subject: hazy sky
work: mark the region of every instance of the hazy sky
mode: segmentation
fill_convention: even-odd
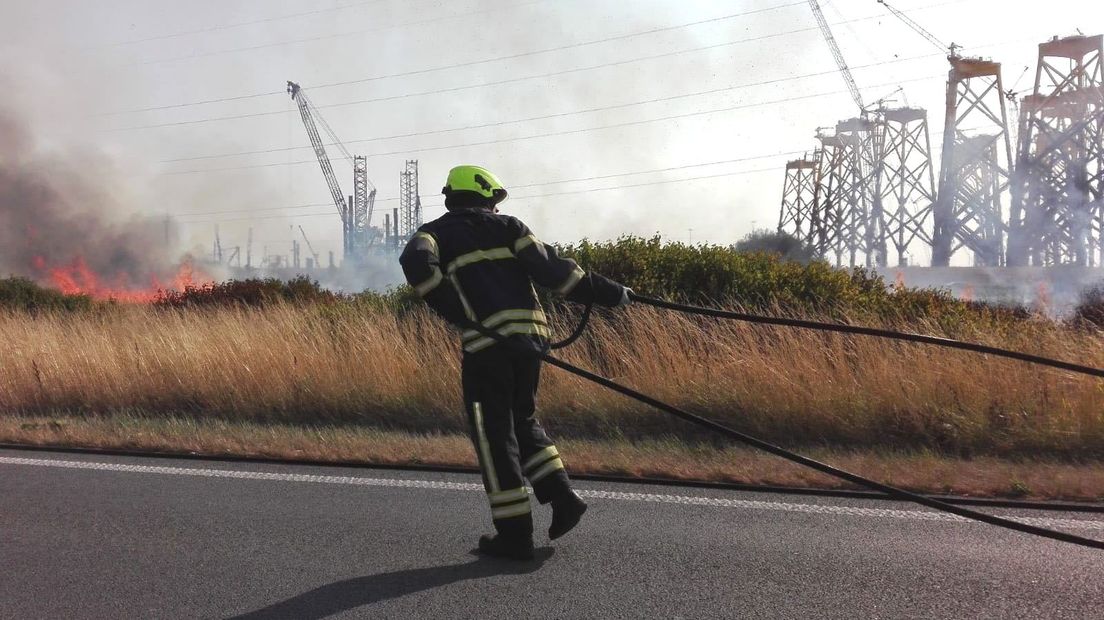
[[[286,252],[292,225],[302,225],[319,251],[340,248],[340,224],[294,105],[283,89],[288,79],[300,82],[352,153],[368,155],[369,176],[379,190],[374,224],[397,203],[399,173],[406,159],[418,159],[427,219],[444,212],[438,193],[449,166],[475,162],[496,171],[513,194],[503,209],[520,217],[548,240],[606,239],[627,233],[728,244],[755,227],[776,226],[784,161],[814,147],[814,130],[856,113],[807,5],[796,0],[462,0],[451,2],[420,0],[301,0],[79,1],[5,2],[0,11],[1,52],[9,105],[18,110],[45,150],[91,143],[116,160],[121,209],[171,214],[183,222],[187,241],[209,247],[214,224],[219,221],[224,245],[244,244],[246,228],[255,228],[255,251]],[[1006,85],[1027,90],[1033,78],[1037,43],[1055,35],[1104,33],[1104,9],[1098,1],[896,0],[892,3],[942,39],[1003,62]],[[939,51],[872,0],[831,0],[821,3],[868,102],[903,86],[908,104],[928,108],[935,149],[940,139],[946,63]],[[351,193],[351,171],[331,148],[345,193]]]

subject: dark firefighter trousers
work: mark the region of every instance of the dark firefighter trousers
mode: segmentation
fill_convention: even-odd
[[[472,441],[475,447],[496,530],[504,536],[528,537],[533,531],[530,502],[524,479],[528,479],[539,502],[544,505],[570,489],[569,480],[557,449],[534,416],[541,360],[525,352],[498,345],[481,352],[464,356],[462,367],[462,385]]]

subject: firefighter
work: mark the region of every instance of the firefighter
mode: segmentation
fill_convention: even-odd
[[[439,315],[462,330],[462,387],[471,437],[477,453],[497,535],[480,537],[479,550],[488,555],[522,560],[534,557],[532,510],[524,479],[529,481],[539,503],[552,505],[553,514],[548,538],[557,539],[576,526],[588,506],[572,489],[558,450],[534,416],[541,361],[534,354],[545,350],[551,331],[534,289],[534,284],[572,301],[614,307],[628,305],[631,290],[598,274],[585,272],[572,260],[558,256],[555,249],[543,243],[518,219],[498,213],[497,205],[507,198],[507,191],[495,175],[480,166],[465,165],[452,168],[443,191],[447,214],[418,228],[399,258],[406,278],[420,297]],[[463,326],[477,322],[507,339],[503,343]]]

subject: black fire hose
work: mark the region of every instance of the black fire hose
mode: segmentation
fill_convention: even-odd
[[[1007,350],[985,345],[926,335],[907,333],[867,327],[828,323],[786,318],[762,316],[680,304],[630,293],[630,298],[635,302],[660,308],[691,314],[755,323],[878,337],[927,344],[1008,358],[1097,377],[1104,378],[1104,369],[1091,367],[1020,352]]]
[[[1016,531],[1091,548],[1104,550],[1104,542],[1060,531],[1032,525],[954,505],[922,495],[877,482],[801,455],[665,403],[601,376],[553,357],[547,352],[532,352],[547,363],[681,419],[782,458],[854,484],[875,490],[895,498],[920,504],[944,512]],[[470,321],[463,326],[501,343],[509,343],[508,338],[478,323]],[[654,305],[680,310],[678,305],[633,295],[633,299],[642,303],[658,302]],[[590,312],[584,312],[584,319],[568,341],[573,341],[584,330]],[[709,309],[688,307],[692,310],[708,311]],[[744,318],[748,314],[722,318]]]
[[[571,345],[583,334],[588,324],[593,308],[593,302],[586,305],[584,311],[576,328],[566,339],[549,345],[549,350],[557,350]]]

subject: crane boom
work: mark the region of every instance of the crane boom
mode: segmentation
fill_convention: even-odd
[[[896,17],[908,26],[942,51],[950,50],[950,56],[956,56],[956,50],[960,47],[953,43],[948,45],[912,19],[907,15],[894,7],[884,0],[878,0],[878,3],[883,5],[888,10]]]
[[[300,224],[298,227],[305,242],[308,248],[314,259],[315,265],[316,267],[320,266],[320,259],[318,254],[313,248],[302,226]]]
[[[823,36],[827,43],[854,102],[861,111],[866,111],[859,89],[833,35],[821,8],[817,0],[809,0],[809,4]]]
[[[313,106],[306,94],[297,83],[287,81],[287,91],[296,102],[303,122],[329,188],[334,204],[343,223],[347,226],[348,209],[345,198],[335,174],[314,120]]]

